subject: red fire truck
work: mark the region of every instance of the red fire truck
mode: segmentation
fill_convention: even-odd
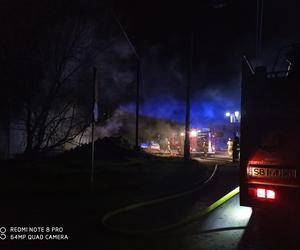
[[[201,154],[210,155],[215,154],[215,136],[213,132],[208,128],[195,128],[190,130],[190,152],[196,154]],[[184,138],[184,134],[182,131],[181,136],[181,145],[182,151],[183,153]]]
[[[287,53],[287,58],[290,65],[286,71],[273,71],[268,73],[265,67],[257,67],[254,71],[248,60],[245,57],[242,66],[241,140],[240,192],[240,204],[245,206],[265,208],[286,208],[290,210],[300,205],[300,132],[299,128],[300,122],[300,46],[293,46]]]
[[[204,128],[198,129],[200,128],[195,128],[190,130],[190,152],[194,154],[206,155],[206,156],[210,155],[215,154],[215,134],[208,128]],[[173,134],[173,138],[172,136],[170,140],[172,150],[177,150],[178,154],[183,154],[184,150],[183,151],[184,145],[184,138],[185,134],[186,133],[182,132],[179,134]]]

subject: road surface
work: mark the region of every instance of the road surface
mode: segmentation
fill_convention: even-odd
[[[292,215],[281,215],[271,212],[267,214],[247,207],[243,207],[239,205],[239,195],[237,195],[204,217],[195,222],[181,228],[165,233],[147,236],[123,235],[118,235],[111,233],[107,233],[105,239],[109,241],[109,247],[106,248],[107,242],[103,239],[101,249],[120,249],[121,245],[123,249],[149,249],[179,250],[183,249],[194,250],[208,249],[215,250],[221,249],[225,250],[229,249],[248,250],[273,249],[300,249],[300,219]],[[238,166],[226,165],[219,168],[216,176],[210,185],[192,195],[156,206],[152,206],[141,210],[136,213],[132,211],[115,218],[113,222],[118,224],[124,228],[147,228],[156,226],[162,226],[186,215],[194,212],[206,206],[238,185]]]
[[[91,214],[90,222],[79,221],[83,218],[90,218],[79,213],[76,217],[71,211],[63,211],[61,205],[50,211],[47,200],[33,211],[30,212],[31,217],[25,217],[21,214],[16,213],[14,222],[3,213],[0,215],[4,223],[6,216],[10,223],[6,226],[17,226],[28,225],[29,222],[37,225],[32,219],[32,214],[36,214],[40,225],[62,225],[62,217],[56,217],[58,212],[69,217],[64,228],[69,235],[71,240],[67,242],[55,242],[55,249],[83,249],[120,250],[182,250],[220,249],[225,250],[229,249],[248,250],[271,249],[300,249],[300,242],[299,231],[300,219],[294,216],[261,213],[239,205],[239,196],[237,195],[205,216],[192,223],[174,230],[150,235],[129,235],[110,232],[101,226],[101,213],[98,218]],[[208,206],[239,185],[238,165],[228,165],[220,166],[212,182],[202,189],[183,197],[137,210],[128,211],[113,218],[110,223],[124,229],[143,229],[155,228],[175,222]],[[30,245],[34,249],[54,249],[49,242],[18,242],[18,246],[14,248],[7,248],[13,243],[6,241],[5,247],[0,249],[24,249],[20,244]],[[77,212],[80,205],[85,212],[87,207],[93,207],[88,198],[79,200],[74,198],[72,202],[61,200],[54,204],[63,204],[69,202],[67,208],[75,206]],[[224,162],[224,159],[198,159],[206,164],[211,165]],[[12,214],[13,211],[18,211],[21,207],[6,206],[11,208],[7,213]],[[48,215],[45,216],[44,210],[47,206]],[[20,206],[26,206],[24,202],[18,202]],[[101,201],[101,197],[96,198]],[[38,218],[43,218],[42,222]]]

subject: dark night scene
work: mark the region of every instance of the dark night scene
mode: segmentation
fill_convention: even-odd
[[[236,0],[165,1],[129,0],[0,0],[0,84],[0,189],[1,195],[0,218],[0,249],[30,249],[173,250],[231,250],[300,249],[300,127],[300,18],[298,1]]]

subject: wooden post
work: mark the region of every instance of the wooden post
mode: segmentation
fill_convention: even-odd
[[[99,111],[95,110],[96,109],[95,105],[97,105],[97,101],[96,97],[97,93],[96,78],[97,70],[95,66],[93,69],[93,102],[92,119],[92,132],[91,136],[92,138],[92,142],[91,163],[91,173],[90,180],[91,188],[93,188],[94,178],[94,150],[95,152],[94,143],[94,132],[95,124],[98,114],[96,114],[94,113]]]
[[[190,93],[192,77],[192,69],[193,49],[193,34],[191,31],[190,36],[188,55],[188,65],[189,65],[187,73],[187,77],[186,94],[186,108],[185,127],[185,132],[184,151],[184,158],[185,160],[189,160],[190,158]]]

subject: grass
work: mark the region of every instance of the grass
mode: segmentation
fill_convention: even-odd
[[[139,189],[143,189],[148,185],[159,185],[164,179],[181,178],[192,178],[196,174],[200,176],[206,175],[207,169],[199,167],[199,163],[193,160],[187,161],[177,157],[149,157],[145,158],[132,158],[123,162],[103,161],[95,161],[95,181],[94,192],[104,192],[118,188]],[[90,191],[90,178],[91,166],[89,162],[85,161],[77,162],[68,161],[60,162],[44,162],[33,166],[20,163],[16,166],[11,164],[7,164],[6,169],[12,169],[1,176],[0,179],[1,192],[11,192],[44,193],[67,192],[80,193]]]
[[[178,191],[191,183],[196,178],[206,178],[210,170],[195,161],[185,161],[179,158],[154,157],[141,158],[137,157],[122,162],[104,161],[97,161],[95,167],[95,182],[92,192],[90,188],[90,163],[85,161],[78,162],[46,162],[34,165],[22,163],[17,164],[13,163],[2,164],[2,173],[0,177],[0,184],[2,201],[0,217],[2,225],[55,225],[62,226],[72,239],[89,240],[91,232],[98,239],[100,234],[99,230],[101,217],[109,211],[131,204],[156,198]]]

